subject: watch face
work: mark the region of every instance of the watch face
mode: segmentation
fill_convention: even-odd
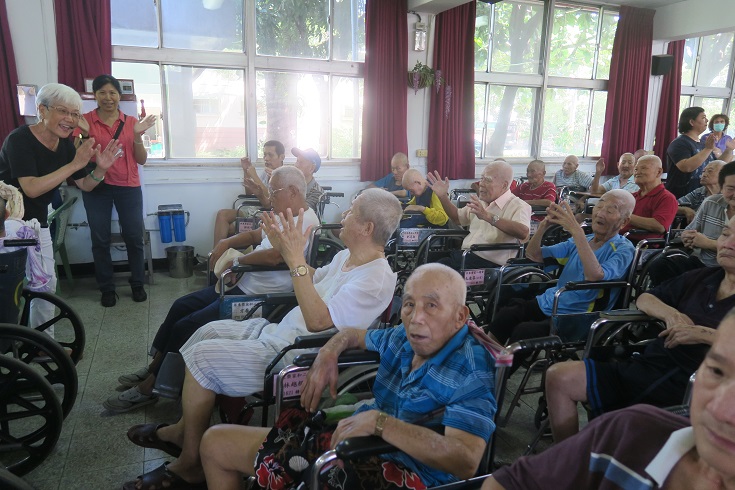
[[[305,265],[302,265],[298,266],[293,270],[291,274],[293,277],[297,277],[306,276],[308,273],[308,269]]]

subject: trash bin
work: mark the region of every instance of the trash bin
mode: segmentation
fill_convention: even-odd
[[[194,246],[172,246],[165,249],[167,256],[170,276],[174,278],[187,278],[193,275]]]

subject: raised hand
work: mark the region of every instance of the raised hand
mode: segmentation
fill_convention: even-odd
[[[444,195],[448,194],[449,190],[449,178],[442,179],[437,171],[427,173],[427,180],[432,190],[439,195]]]
[[[82,142],[82,143],[76,150],[75,159],[70,163],[78,170],[84,168],[88,163],[95,155],[95,151],[94,146],[95,142],[94,138],[90,138]]]
[[[605,163],[604,158],[601,158],[597,161],[596,166],[596,173],[602,175],[602,174],[605,170]]]
[[[582,229],[577,221],[573,210],[568,202],[563,201],[558,204],[551,204],[547,209],[547,218],[550,223],[559,224],[568,232],[571,232]]]
[[[262,223],[261,227],[268,237],[270,242],[276,250],[280,252],[287,265],[292,268],[304,263],[304,249],[306,245],[311,228],[310,226],[302,232],[304,216],[304,209],[299,209],[298,218],[295,222],[291,208],[288,208],[286,215],[279,213],[280,221],[280,227],[273,212],[262,214]]]
[[[470,209],[470,213],[475,214],[478,218],[488,222],[495,216],[486,209],[486,204],[482,201],[475,195],[471,195],[470,197],[471,201],[467,203],[467,207]]]
[[[154,125],[157,119],[156,115],[151,114],[147,116],[141,120],[137,121],[134,126],[134,131],[136,135],[143,133]]]
[[[243,171],[247,171],[251,166],[252,165],[250,160],[249,157],[242,157],[240,160],[241,168],[242,166]]]
[[[122,145],[116,140],[111,140],[103,151],[101,149],[101,145],[97,145],[94,149],[94,155],[96,159],[96,166],[105,170],[111,167],[115,162],[119,158],[123,155]],[[90,141],[94,141],[92,138]]]
[[[715,147],[715,142],[716,144],[714,133],[710,133],[708,137],[706,138],[704,148],[709,150],[713,150]]]
[[[83,116],[78,119],[77,125],[84,135],[85,134],[89,134],[90,127],[89,124]]]

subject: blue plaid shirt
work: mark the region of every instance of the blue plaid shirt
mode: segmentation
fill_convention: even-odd
[[[413,372],[410,367],[414,355],[402,324],[394,328],[368,331],[366,337],[367,349],[380,352],[380,363],[373,389],[375,403],[360,407],[355,413],[373,409],[377,409],[403,421],[411,423],[418,421],[420,425],[435,429],[450,427],[478,436],[488,442],[495,428],[494,417],[497,406],[494,394],[495,371],[493,357],[469,333],[466,325],[461,328],[438,353]],[[381,455],[381,457],[401,464],[418,474],[426,485],[433,486],[458,480],[453,475],[432,468],[401,452]],[[426,416],[444,408],[444,412],[429,420],[425,420]]]

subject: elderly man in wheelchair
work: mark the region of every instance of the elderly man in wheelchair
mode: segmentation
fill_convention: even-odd
[[[527,257],[540,263],[549,258],[564,266],[556,286],[531,299],[513,298],[509,305],[499,310],[487,329],[500,343],[507,344],[523,339],[547,336],[550,330],[552,310],[556,291],[570,281],[589,281],[618,280],[624,278],[632,262],[635,250],[630,241],[617,234],[628,222],[636,202],[629,192],[619,189],[606,192],[594,207],[592,215],[592,234],[586,235],[576,220],[572,209],[566,201],[548,207],[548,214],[529,243],[526,253]],[[564,314],[588,312],[599,294],[598,290],[581,290],[562,295],[557,313]],[[567,241],[555,245],[542,247],[541,242],[546,228],[553,224],[559,224],[572,236]],[[611,303],[620,291],[612,291]]]
[[[717,241],[717,260],[720,266],[697,269],[667,281],[639,297],[636,306],[647,315],[664,322],[666,327],[655,340],[648,344],[642,354],[625,361],[611,362],[598,362],[591,359],[554,364],[547,373],[546,388],[551,426],[555,441],[560,441],[576,433],[578,429],[577,402],[589,402],[593,415],[621,408],[636,403],[648,403],[660,406],[679,404],[683,398],[689,378],[704,358],[715,336],[715,329],[725,316],[735,305],[735,218],[730,220]]]
[[[174,426],[147,424],[131,427],[127,437],[138,446],[163,448],[178,459],[125,484],[126,489],[194,488],[205,479],[200,460],[199,446],[201,438],[208,426],[217,393],[239,398],[263,390],[264,371],[271,360],[298,336],[329,330],[334,326],[365,329],[373,323],[392,301],[397,276],[390,268],[384,254],[385,243],[398,226],[403,211],[396,197],[382,189],[368,189],[363,192],[343,216],[341,237],[347,248],[338,253],[328,265],[315,270],[306,266],[303,252],[309,230],[303,231],[304,211],[300,212],[296,221],[290,210],[280,217],[282,228],[277,225],[273,214],[263,214],[263,229],[290,269],[295,293],[299,306],[290,311],[279,323],[270,323],[264,318],[241,321],[223,320],[212,322],[199,329],[180,350],[186,366],[182,399],[183,416]],[[291,363],[292,354],[284,362]]]
[[[340,421],[331,436],[326,434],[313,443],[308,442],[306,427],[310,424],[310,417],[304,411],[285,411],[274,429],[226,425],[214,426],[205,434],[201,448],[209,488],[226,489],[241,488],[242,475],[254,475],[260,488],[295,488],[304,476],[289,455],[298,451],[310,463],[323,451],[350,437],[375,435],[398,448],[398,452],[371,457],[365,461],[335,465],[323,473],[323,480],[329,487],[356,489],[421,488],[472,477],[478,469],[484,450],[495,428],[494,362],[490,354],[475,337],[466,323],[468,317],[463,279],[457,272],[441,264],[427,264],[416,269],[406,284],[402,308],[403,325],[393,328],[366,331],[353,329],[342,330],[321,349],[310,371],[301,396],[302,406],[309,412],[315,412],[326,386],[334,398],[336,392],[338,356],[345,350],[359,348],[379,352],[380,363],[373,389],[375,400],[357,409],[353,415]],[[283,486],[269,485],[276,482]]]

